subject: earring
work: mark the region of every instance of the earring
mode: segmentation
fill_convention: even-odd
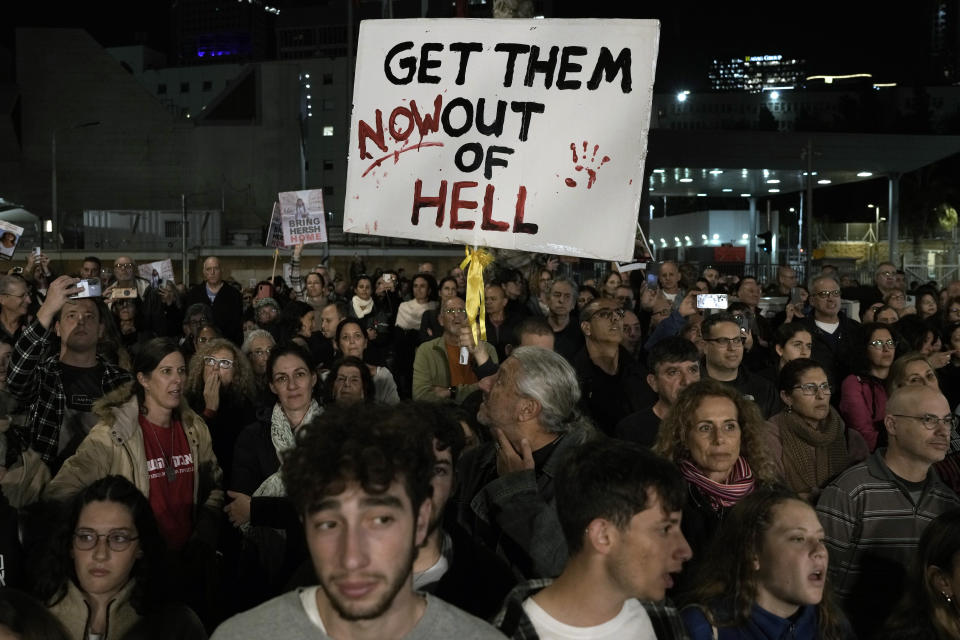
[[[945,592],[941,592],[941,594],[944,598],[948,604],[951,604],[953,600],[951,595],[950,595]]]
[[[792,405],[787,404],[786,407],[785,411],[787,414],[791,414],[793,411]]]

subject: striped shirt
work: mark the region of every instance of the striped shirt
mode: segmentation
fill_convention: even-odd
[[[907,485],[888,468],[883,456],[885,449],[878,449],[867,460],[848,469],[826,487],[820,497],[816,509],[825,531],[826,545],[829,551],[829,576],[834,590],[847,611],[859,635],[864,638],[863,631],[880,623],[900,597],[907,569],[914,561],[920,536],[930,522],[942,513],[960,505],[957,495],[943,483],[933,468],[929,470],[918,500],[914,500]]]

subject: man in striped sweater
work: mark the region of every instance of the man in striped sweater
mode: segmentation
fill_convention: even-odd
[[[943,483],[931,466],[945,457],[956,421],[944,396],[935,388],[924,386],[899,388],[888,400],[884,422],[889,438],[889,447],[875,451],[866,461],[847,470],[825,488],[817,504],[817,511],[824,529],[830,556],[829,572],[832,585],[860,638],[872,637],[901,595],[906,571],[914,559],[918,540],[927,525],[940,514],[960,505],[957,495]]]

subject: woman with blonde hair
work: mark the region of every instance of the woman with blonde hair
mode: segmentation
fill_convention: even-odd
[[[888,396],[893,394],[896,389],[906,386],[926,385],[939,390],[939,381],[935,372],[929,361],[928,357],[919,351],[914,351],[896,358],[892,364],[885,384]]]
[[[746,399],[733,387],[710,379],[702,379],[683,390],[660,428],[654,451],[677,465],[688,484],[688,500],[683,512],[682,529],[693,550],[695,562],[732,506],[759,487],[779,483],[782,472],[778,465],[781,458],[779,444],[769,424],[764,422],[755,403]]]
[[[216,338],[205,343],[191,359],[187,376],[184,394],[191,409],[204,418],[212,437],[214,453],[224,472],[225,478],[224,486],[229,486],[229,477],[231,472],[234,448],[237,437],[244,428],[255,421],[252,399],[255,395],[254,373],[246,356],[231,340]]]

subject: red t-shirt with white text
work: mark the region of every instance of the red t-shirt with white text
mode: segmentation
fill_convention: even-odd
[[[193,531],[194,463],[187,438],[180,422],[175,420],[166,428],[153,424],[141,415],[138,420],[142,430],[150,485],[149,500],[160,530],[169,548],[177,551],[185,545]],[[168,460],[174,472],[173,481],[168,480],[166,469]]]

